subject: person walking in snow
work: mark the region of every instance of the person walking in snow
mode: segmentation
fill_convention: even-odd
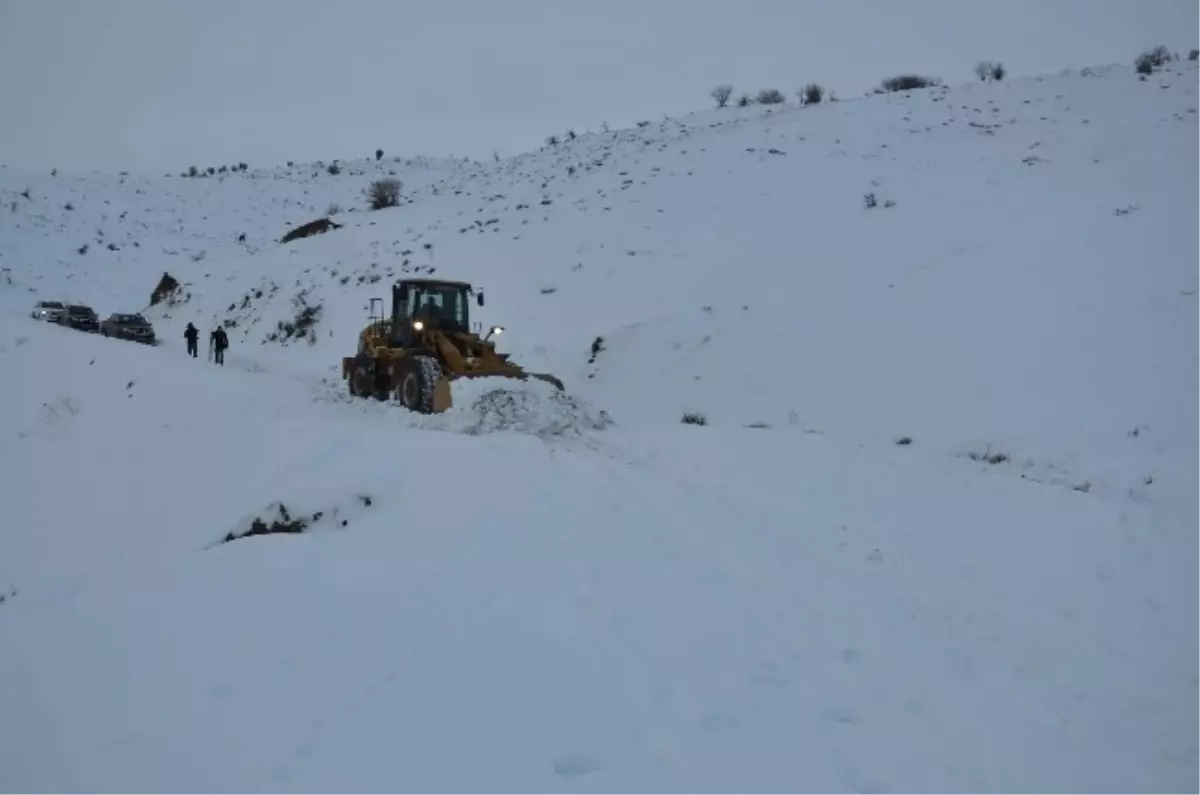
[[[199,333],[197,328],[190,322],[187,325],[184,336],[187,342],[187,352],[195,359],[198,355],[198,339]]]
[[[210,346],[214,353],[216,363],[223,366],[224,360],[224,352],[229,345],[227,334],[223,328],[217,327],[212,333],[210,340]]]

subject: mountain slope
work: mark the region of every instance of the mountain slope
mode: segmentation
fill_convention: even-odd
[[[0,283],[1,457],[0,608],[0,784],[9,789],[561,791],[760,790],[1171,790],[1196,788],[1197,553],[1196,67],[1189,62],[1140,82],[1128,67],[787,109],[719,111],[576,140],[498,163],[347,161],[336,176],[312,166],[256,169],[219,179],[0,173],[0,193],[18,203],[0,237],[12,285]],[[389,404],[350,400],[336,370],[365,319],[365,303],[404,273],[427,273],[481,283],[488,298],[476,321],[505,323],[504,345],[520,362],[564,377],[573,405],[533,388],[513,412],[477,386],[445,417],[414,417]],[[141,308],[164,269],[184,283],[184,302],[147,310],[165,343],[152,349],[39,324],[26,317],[33,300],[71,295],[105,313]],[[184,356],[181,335],[187,321],[228,324],[233,344],[225,368]],[[392,210],[348,212],[366,182],[391,170],[405,182],[405,204]],[[274,241],[334,201],[342,228],[285,245]],[[310,336],[279,340],[299,301],[320,309]],[[308,521],[304,533],[235,536],[284,517]]]

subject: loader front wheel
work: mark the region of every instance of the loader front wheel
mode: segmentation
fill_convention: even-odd
[[[426,356],[412,356],[404,361],[397,388],[397,396],[401,405],[410,410],[425,414],[433,414],[435,407],[435,389],[442,376],[441,366],[436,359]]]

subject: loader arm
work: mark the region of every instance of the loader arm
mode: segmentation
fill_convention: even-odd
[[[452,373],[459,373],[465,371],[468,367],[465,359],[455,346],[444,333],[436,331],[432,333],[435,346],[443,361],[445,370]]]

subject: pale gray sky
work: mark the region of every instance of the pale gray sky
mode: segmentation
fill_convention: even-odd
[[[750,91],[774,86],[788,94],[814,80],[845,96],[858,96],[887,76],[908,70],[940,76],[949,84],[973,79],[972,68],[980,59],[1002,59],[1013,77],[1132,60],[1138,52],[1160,43],[1183,54],[1200,43],[1197,0],[398,0],[0,0],[0,163],[26,166],[162,172],[245,160],[254,165],[363,156],[382,146],[388,154],[468,155],[481,158],[533,149],[550,133],[632,123],[709,107],[708,90],[722,81]]]

